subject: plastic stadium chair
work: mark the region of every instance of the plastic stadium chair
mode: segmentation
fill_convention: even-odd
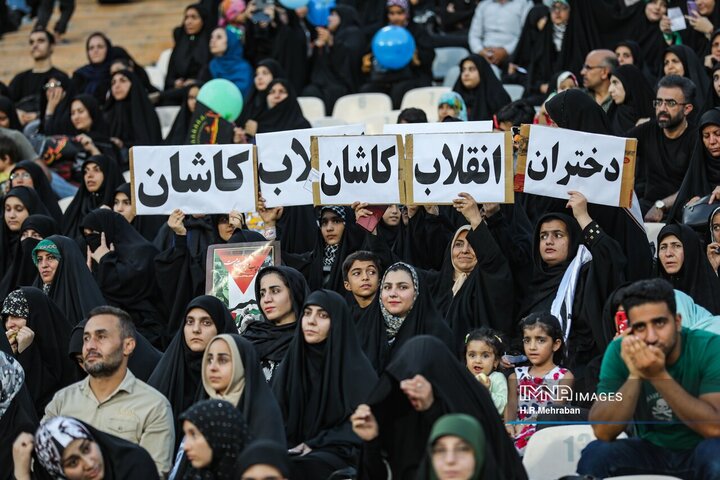
[[[307,120],[311,122],[314,120],[319,119],[325,117],[325,107],[324,102],[320,99],[316,97],[298,97],[298,102],[300,106],[304,116]]]
[[[438,118],[438,102],[442,94],[449,92],[451,89],[444,86],[436,87],[424,87],[413,89],[405,93],[401,103],[401,109],[413,107],[422,109],[426,114],[429,122],[436,122]]]
[[[62,212],[64,213],[74,198],[74,196],[70,196],[61,199],[57,202]]]
[[[387,124],[393,124],[397,123],[397,118],[399,114],[400,110],[395,110],[393,111],[372,116],[365,119],[366,128],[365,133],[367,135],[378,135],[383,133],[383,126]]]
[[[460,75],[460,69],[457,65],[450,68],[447,72],[444,78],[443,82],[443,86],[447,87],[452,89],[454,86]]]
[[[164,83],[166,74],[164,73],[158,68],[154,66],[148,66],[144,68],[149,78],[151,84],[159,90],[163,91],[164,87]]]
[[[169,133],[173,123],[179,112],[181,107],[179,106],[161,106],[155,108],[157,114],[159,119],[162,133],[162,137],[165,138]]]
[[[164,79],[167,74],[171,53],[172,55],[172,49],[167,49],[162,51],[155,65],[155,66],[162,74]]]
[[[583,449],[587,444],[596,439],[590,425],[561,425],[542,429],[533,434],[526,447],[523,459],[523,464],[531,480],[554,480],[566,475],[574,475]],[[627,436],[623,433],[617,438],[624,438]]]
[[[310,122],[312,127],[317,128],[324,127],[339,126],[346,125],[349,123],[343,120],[333,117],[323,117],[318,119],[317,119]]]
[[[434,80],[439,82],[443,80],[451,67],[458,66],[461,60],[469,55],[469,51],[462,47],[440,47],[435,49],[435,56],[432,67],[432,71]]]
[[[347,123],[362,123],[367,118],[382,113],[388,112],[392,110],[392,103],[391,99],[388,95],[381,93],[359,93],[344,96],[337,100],[334,106],[332,117],[337,119],[341,119]]]
[[[512,101],[515,101],[520,99],[524,93],[525,89],[523,86],[514,84],[504,84],[503,86],[506,91],[509,95]]]

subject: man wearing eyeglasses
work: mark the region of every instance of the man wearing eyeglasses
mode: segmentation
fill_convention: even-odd
[[[585,63],[581,71],[583,81],[583,85],[588,92],[603,109],[606,113],[612,103],[612,99],[609,94],[610,78],[612,70],[618,66],[616,55],[611,50],[592,50],[586,57]]]
[[[9,85],[10,97],[16,105],[21,123],[24,125],[36,118],[40,109],[40,95],[45,84],[51,77],[58,78],[66,78],[66,74],[52,65],[52,57],[55,39],[51,33],[45,30],[36,30],[31,33],[29,38],[30,54],[33,59],[33,67],[16,75]]]
[[[646,222],[661,222],[674,204],[678,191],[686,173],[697,138],[697,128],[689,123],[687,118],[693,110],[696,87],[691,80],[675,75],[669,75],[660,79],[653,105],[655,109],[655,120],[640,125],[628,132],[627,136],[638,140],[635,189]]]

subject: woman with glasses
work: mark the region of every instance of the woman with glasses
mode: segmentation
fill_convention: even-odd
[[[56,195],[52,190],[46,175],[41,166],[32,161],[26,160],[18,163],[11,172],[10,176],[11,188],[24,186],[35,190],[42,202],[56,222],[60,223],[62,218],[62,212],[58,204],[58,199]]]

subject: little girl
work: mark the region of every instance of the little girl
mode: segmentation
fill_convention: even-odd
[[[514,439],[516,449],[522,455],[529,440],[536,430],[536,424],[530,422],[537,420],[538,415],[543,408],[553,405],[560,405],[565,402],[552,398],[548,392],[537,389],[542,385],[551,386],[561,384],[572,386],[573,377],[570,371],[559,366],[564,356],[564,343],[560,322],[551,313],[533,313],[521,321],[523,347],[531,366],[516,367],[514,372],[509,376],[509,396],[505,416],[507,422],[519,420],[527,423],[507,425],[507,430]]]
[[[500,362],[501,356],[504,351],[502,340],[497,332],[488,328],[482,328],[471,331],[466,337],[465,346],[465,356],[467,369],[487,388],[500,415],[503,415],[508,398],[508,389],[505,376],[496,370]]]

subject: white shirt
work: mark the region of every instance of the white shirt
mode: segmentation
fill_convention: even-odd
[[[503,47],[511,56],[517,45],[527,15],[533,4],[528,0],[507,0],[503,3],[497,0],[482,0],[476,9],[472,20],[468,36],[468,42],[472,53],[477,53],[487,47]]]

